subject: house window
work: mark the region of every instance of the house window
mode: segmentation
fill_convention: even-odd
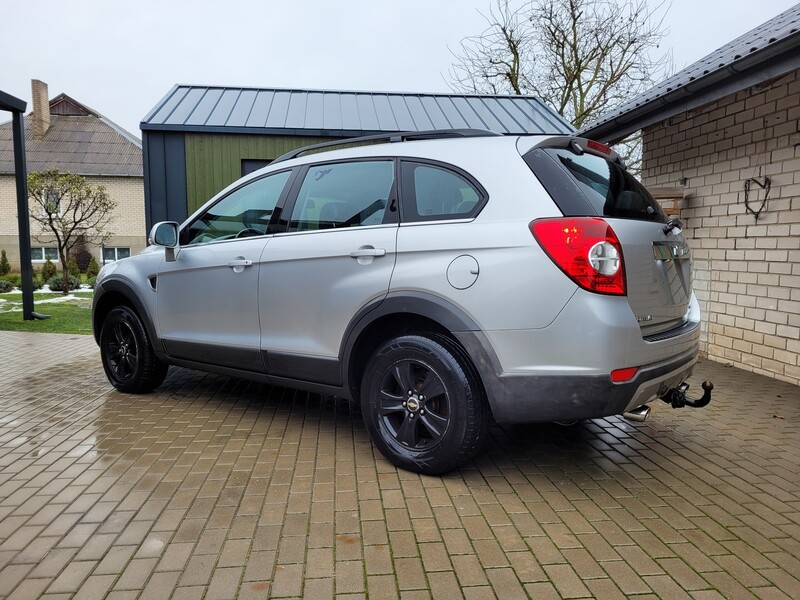
[[[130,247],[103,247],[103,263],[110,262],[127,258],[130,256]]]
[[[57,248],[51,247],[31,247],[31,258],[32,262],[43,262],[48,259],[52,261],[58,261],[59,257]]]

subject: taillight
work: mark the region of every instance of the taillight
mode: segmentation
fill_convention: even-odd
[[[610,225],[604,219],[588,217],[569,217],[565,218],[540,219],[531,222],[529,227],[535,238],[554,263],[579,286],[593,292],[612,295],[626,295],[626,288],[622,250],[619,241]]]

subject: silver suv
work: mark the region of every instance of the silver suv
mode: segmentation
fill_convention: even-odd
[[[149,247],[137,256],[106,265],[98,276],[93,309],[94,332],[109,381],[122,392],[148,393],[162,383],[171,364],[347,398],[359,404],[369,435],[385,457],[397,466],[426,474],[447,473],[475,455],[486,437],[490,417],[500,423],[575,420],[627,413],[658,397],[677,403],[698,357],[699,307],[691,288],[690,253],[677,221],[671,221],[610,148],[590,140],[560,136],[502,136],[485,131],[455,131],[397,134],[340,150],[312,147],[291,152],[219,193],[182,224],[167,221],[153,226]]]

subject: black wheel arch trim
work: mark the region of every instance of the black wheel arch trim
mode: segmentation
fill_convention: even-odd
[[[161,349],[160,340],[156,334],[152,317],[146,306],[133,286],[124,280],[117,278],[105,279],[94,292],[92,316],[93,332],[95,340],[99,344],[101,327],[95,324],[95,309],[100,303],[103,297],[110,292],[118,293],[125,297],[130,303],[141,319],[146,329],[155,353],[161,358],[165,356]]]
[[[404,314],[423,317],[434,321],[451,332],[479,331],[480,327],[465,311],[447,300],[433,294],[416,291],[395,291],[382,298],[376,299],[361,308],[352,319],[345,331],[340,352],[340,361],[342,366],[343,388],[347,390],[354,389],[350,380],[351,368],[351,360],[356,343],[363,332],[376,321],[389,315]]]

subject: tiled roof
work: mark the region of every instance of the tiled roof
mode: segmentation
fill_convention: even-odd
[[[295,135],[352,136],[397,131],[415,131],[458,128],[486,129],[509,134],[548,133],[569,133],[573,131],[571,125],[537,98],[530,96],[491,96],[280,89],[215,87],[178,85],[174,87],[142,121],[141,130],[206,131]]]
[[[80,115],[51,114],[49,128],[41,140],[34,139],[32,120],[30,114],[25,117],[25,142],[28,173],[54,168],[79,175],[108,176],[143,176],[141,141],[137,138],[94,111],[64,95],[60,95],[50,102],[51,107],[66,101],[84,109]],[[0,124],[0,174],[14,174],[14,164],[11,122]]]
[[[703,104],[792,70],[800,65],[800,3],[780,14],[730,42],[679,72],[583,127],[580,134],[605,140],[618,139],[632,132],[690,108],[693,95]]]

